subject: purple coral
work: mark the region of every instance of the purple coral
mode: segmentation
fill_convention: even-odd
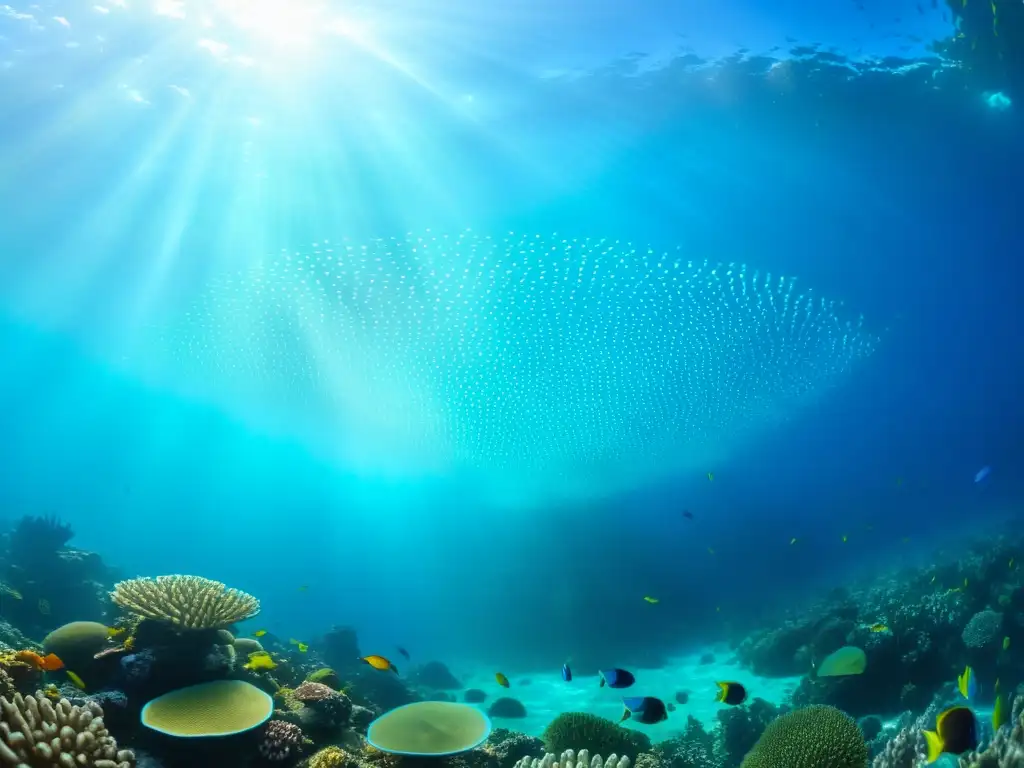
[[[271,720],[266,726],[259,750],[261,756],[270,761],[278,762],[287,760],[301,751],[304,740],[303,732],[298,726],[281,720]]]

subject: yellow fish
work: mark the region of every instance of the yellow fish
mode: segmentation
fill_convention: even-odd
[[[253,636],[257,638],[263,637],[267,634],[267,630],[263,629],[258,629],[252,633]]]
[[[69,670],[65,670],[67,676],[71,683],[77,688],[84,691],[86,687],[84,681],[75,673]]]
[[[712,472],[708,472],[707,475],[709,481],[713,481],[714,479],[714,475]]]
[[[51,610],[50,603],[45,599],[40,598],[38,602],[38,609],[41,614],[45,615],[49,615]]]
[[[848,541],[848,536],[844,534],[843,536],[842,534],[842,542],[845,543]]]
[[[877,623],[870,626],[869,630],[876,633],[889,631],[889,629],[887,625],[881,623]]]
[[[798,540],[796,537],[792,537],[790,541],[790,545],[794,545]]]
[[[1008,650],[1010,646],[1010,638],[1009,636],[1005,636],[1003,640],[1002,647],[1004,651]]]
[[[304,643],[301,642],[297,644],[297,648],[298,652],[302,653],[306,653],[308,650],[308,645]]]
[[[370,655],[361,658],[362,661],[368,664],[373,668],[380,671],[391,671],[397,674],[398,671],[394,664],[384,657],[377,655]]]
[[[647,602],[651,604],[657,604],[659,601],[659,599],[653,597],[647,596],[646,595],[643,599]]]
[[[117,638],[127,633],[127,629],[120,627],[108,627],[108,637],[113,638]]]
[[[509,688],[510,684],[508,678],[502,673],[498,672],[495,675],[496,682],[501,686],[505,688]]]
[[[1007,715],[1004,703],[1004,697],[1001,695],[997,695],[995,701],[992,718],[992,723],[994,731],[998,732],[1001,727],[1007,722]]]
[[[252,671],[267,670],[273,670],[277,666],[270,654],[264,651],[258,651],[250,653],[248,657],[249,661],[242,668]]]

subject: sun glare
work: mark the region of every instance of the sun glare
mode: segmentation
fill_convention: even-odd
[[[214,0],[215,9],[240,29],[262,42],[284,47],[303,46],[311,44],[328,21],[319,4],[297,0]]]

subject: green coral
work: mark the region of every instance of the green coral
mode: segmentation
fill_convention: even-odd
[[[756,744],[743,761],[741,768],[865,768],[868,763],[868,749],[862,734],[855,721],[839,709],[828,706],[810,706],[782,715],[770,723]]]
[[[541,737],[546,751],[559,755],[569,748],[574,750],[587,749],[593,754],[609,755],[613,754],[629,756],[632,761],[636,760],[638,754],[649,750],[651,746],[649,738],[644,734],[620,726],[610,720],[587,713],[571,712],[558,715],[547,727]]]

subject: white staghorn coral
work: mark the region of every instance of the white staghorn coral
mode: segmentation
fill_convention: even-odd
[[[630,768],[630,760],[628,756],[619,757],[613,754],[604,759],[599,755],[590,756],[589,750],[583,749],[578,753],[570,749],[563,752],[560,758],[552,753],[546,753],[543,758],[531,758],[527,756],[517,761],[514,768]]]

